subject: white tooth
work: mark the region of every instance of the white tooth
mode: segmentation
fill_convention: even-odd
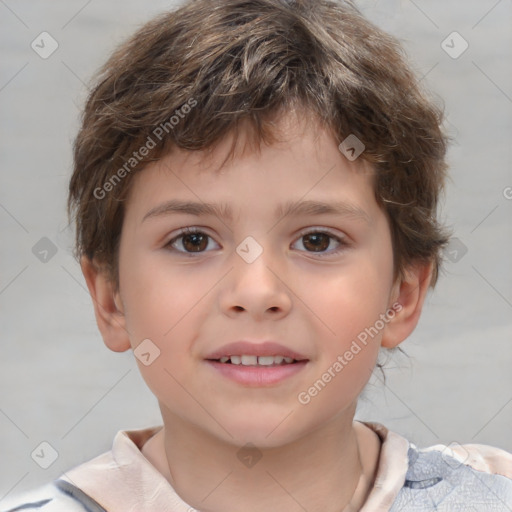
[[[272,365],[274,362],[274,356],[260,356],[256,359],[258,359],[258,364],[261,365]]]
[[[241,362],[241,357],[239,356],[230,356],[231,362],[233,364],[239,365]]]
[[[281,364],[283,362],[284,358],[283,356],[274,356],[274,363],[277,364]]]
[[[241,357],[241,361],[242,365],[257,365],[258,359],[258,357],[254,355],[242,355]]]
[[[288,357],[284,357],[284,362],[287,363],[291,363],[293,362],[293,358]]]
[[[222,357],[220,359],[221,364],[222,363],[227,363],[225,362],[229,361],[230,358],[226,356]]]

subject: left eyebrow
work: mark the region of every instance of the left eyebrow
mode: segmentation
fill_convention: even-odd
[[[275,218],[281,219],[289,215],[309,215],[313,216],[329,214],[353,218],[357,220],[362,220],[369,224],[371,223],[370,216],[361,208],[354,204],[342,202],[327,203],[321,201],[308,200],[299,202],[289,201],[283,204],[278,205],[275,211]],[[215,216],[222,219],[233,220],[233,209],[227,204],[218,204],[200,202],[186,201],[174,199],[161,204],[153,208],[145,214],[141,222],[151,218],[159,217],[174,214],[188,214],[198,216]]]
[[[330,203],[312,200],[297,202],[292,201],[279,205],[276,210],[275,215],[278,219],[291,215],[309,215],[314,216],[327,214],[353,218],[357,220],[363,220],[370,225],[371,219],[367,212],[355,204],[343,202],[338,202]]]

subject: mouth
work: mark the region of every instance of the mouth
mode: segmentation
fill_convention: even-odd
[[[207,360],[223,364],[256,367],[272,367],[289,365],[307,361],[308,360],[298,360],[291,357],[279,355],[274,356],[270,355],[266,356],[246,355],[226,355],[228,356],[223,356],[217,359],[209,359]]]
[[[302,355],[278,343],[272,342],[255,343],[241,342],[236,342],[225,346],[210,354],[205,358],[205,362],[214,370],[215,374],[245,387],[273,387],[298,374],[306,367],[309,360]]]
[[[228,364],[248,366],[269,366],[287,364],[291,364],[308,359],[304,355],[280,343],[273,341],[250,342],[248,341],[237,341],[225,345],[206,355],[207,360],[219,362],[223,364]]]

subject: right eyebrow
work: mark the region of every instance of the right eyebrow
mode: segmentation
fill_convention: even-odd
[[[188,214],[198,216],[214,216],[227,219],[232,221],[232,210],[228,205],[224,204],[217,205],[210,203],[187,201],[173,199],[158,205],[145,214],[141,222],[144,222],[146,219],[169,215],[176,213]]]

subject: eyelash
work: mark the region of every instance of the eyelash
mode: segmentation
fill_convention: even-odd
[[[339,236],[324,228],[319,228],[309,229],[301,231],[297,240],[299,240],[307,235],[314,234],[321,234],[326,235],[331,239],[335,240],[339,245],[336,249],[327,252],[303,251],[320,257],[324,257],[338,254],[340,252],[350,245],[345,238]],[[172,238],[164,247],[172,251],[192,256],[196,254],[201,254],[208,251],[189,252],[176,249],[173,245],[179,240],[184,238],[186,235],[200,234],[206,235],[210,240],[212,237],[200,229],[193,227],[187,227],[181,229],[178,235]]]

